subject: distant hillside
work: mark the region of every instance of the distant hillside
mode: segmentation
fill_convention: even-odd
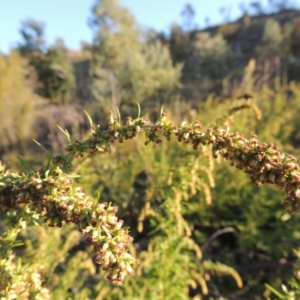
[[[207,31],[213,35],[221,33],[226,40],[227,40],[233,51],[247,55],[250,55],[254,53],[256,47],[260,44],[265,24],[268,18],[272,18],[279,22],[282,27],[287,24],[292,22],[298,18],[300,19],[300,10],[292,9],[287,10],[283,10],[279,12],[271,14],[265,14],[254,16],[245,15],[240,18],[234,22],[226,23],[216,26],[203,29],[197,32]],[[193,31],[192,36],[196,33]]]
[[[262,78],[260,84],[269,83],[275,78],[279,76],[282,83],[300,78],[300,73],[297,68],[298,58],[300,63],[300,57],[290,52],[290,48],[282,50],[283,46],[290,47],[290,38],[291,32],[299,32],[299,38],[294,39],[300,46],[300,10],[294,9],[287,9],[276,13],[251,16],[246,14],[234,22],[226,23],[220,25],[197,30],[187,33],[182,30],[175,30],[169,38],[157,36],[170,50],[174,64],[180,63],[183,64],[182,74],[183,94],[187,99],[204,99],[212,92],[219,95],[226,94],[230,94],[233,89],[241,83],[245,67],[253,57],[257,62],[255,71],[257,76]],[[88,85],[90,81],[92,56],[88,51],[68,51],[68,57],[74,64],[77,82],[76,97],[83,101],[91,97]],[[268,54],[269,48],[263,49],[267,60],[258,51],[258,47],[263,47],[263,36],[267,20],[271,19],[277,21],[281,29],[283,40],[278,51],[278,55]],[[213,50],[210,58],[206,61],[202,57],[203,63],[199,65],[199,55],[195,57],[195,45],[200,48],[205,46],[204,43],[212,43],[211,47],[228,47],[226,56],[219,58],[213,56]],[[224,87],[224,77],[226,80],[227,88]],[[268,62],[268,59],[274,62]]]
[[[291,80],[300,80],[300,74],[299,70],[300,62],[300,10],[290,9],[271,14],[263,14],[255,16],[244,15],[236,21],[185,33],[178,28],[173,29],[170,39],[164,41],[169,44],[174,63],[183,63],[182,81],[185,86],[187,98],[205,99],[209,93],[232,95],[231,91],[240,85],[243,79],[245,68],[251,59],[255,59],[255,77],[260,79],[259,85],[266,83],[270,85],[277,79],[283,84]]]

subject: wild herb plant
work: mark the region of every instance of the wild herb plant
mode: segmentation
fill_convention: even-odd
[[[137,275],[152,279],[159,276],[161,282],[175,274],[177,278],[183,276],[182,286],[174,290],[174,294],[170,294],[171,286],[140,290],[138,286],[131,285],[131,295],[143,292],[145,297],[171,298],[176,297],[187,298],[189,288],[201,286],[203,295],[208,293],[206,282],[214,272],[228,274],[234,277],[238,286],[242,286],[241,278],[235,270],[225,265],[207,260],[200,264],[194,262],[195,257],[199,260],[202,255],[201,249],[191,238],[191,229],[181,214],[181,210],[189,211],[189,206],[185,207],[184,200],[201,190],[207,203],[211,201],[210,187],[215,186],[211,176],[212,158],[224,157],[232,165],[245,172],[256,185],[273,184],[278,186],[287,194],[284,203],[291,215],[299,210],[299,185],[300,179],[299,168],[294,157],[285,153],[281,153],[276,145],[258,142],[257,135],[248,140],[238,132],[231,133],[228,126],[232,120],[231,115],[246,107],[250,107],[259,115],[259,109],[249,101],[243,100],[232,107],[229,115],[218,120],[215,125],[203,131],[199,121],[188,122],[183,120],[177,127],[162,110],[159,120],[153,125],[149,125],[139,115],[136,119],[128,118],[123,125],[120,117],[111,116],[108,129],[102,130],[91,122],[91,135],[83,142],[73,141],[67,131],[64,131],[69,141],[66,155],[50,156],[47,165],[38,171],[15,173],[2,166],[1,171],[0,191],[1,211],[7,215],[4,231],[1,237],[1,297],[9,299],[25,299],[29,298],[44,299],[50,298],[50,291],[42,285],[40,273],[43,273],[43,265],[35,264],[28,267],[14,260],[13,247],[18,245],[17,237],[21,230],[32,224],[61,227],[66,223],[74,223],[96,255],[95,262],[101,264],[103,270],[107,271],[107,278],[117,285],[121,285],[127,274],[132,274],[135,267]],[[207,154],[208,164],[199,165],[197,158],[191,158],[192,163],[186,167],[190,170],[190,175],[181,167],[169,172],[167,182],[157,186],[157,190],[147,195],[147,200],[141,212],[137,229],[142,232],[145,221],[149,216],[153,217],[149,226],[160,232],[158,236],[153,238],[149,244],[149,251],[155,253],[161,251],[161,257],[152,256],[153,261],[165,257],[164,263],[170,263],[169,272],[164,274],[161,269],[150,269],[151,261],[146,261],[149,265],[142,265],[134,266],[135,260],[128,250],[132,241],[127,228],[122,228],[123,222],[116,217],[117,207],[109,203],[99,201],[99,196],[93,199],[86,196],[80,184],[69,175],[74,158],[87,157],[97,152],[110,152],[113,144],[122,143],[143,133],[146,138],[145,144],[153,143],[159,144],[175,135],[177,141],[191,146],[195,150],[201,149],[202,154],[208,153],[207,149],[211,146],[212,154]],[[179,273],[175,268],[172,274],[172,266],[174,262],[188,266],[188,272]],[[165,219],[172,230],[165,230]],[[138,257],[143,259],[143,251]],[[189,256],[194,252],[197,256]]]

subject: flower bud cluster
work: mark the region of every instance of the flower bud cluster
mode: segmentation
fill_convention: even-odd
[[[203,132],[199,132],[199,123],[189,125],[185,123],[174,130],[179,142],[182,140],[186,143],[191,143],[196,150],[199,144],[212,144],[212,151],[215,158],[219,154],[231,162],[232,165],[248,174],[251,180],[257,185],[266,184],[276,184],[288,194],[283,203],[290,214],[300,211],[300,177],[299,166],[296,162],[296,158],[292,156],[280,152],[278,147],[272,143],[268,144],[264,143],[259,145],[257,137],[255,134],[249,142],[241,133],[228,133],[228,130],[220,128],[209,128]]]
[[[240,134],[238,133],[229,134],[225,136],[220,135],[215,131],[216,141],[213,146],[214,150],[219,152],[225,159],[230,160],[232,165],[248,174],[251,180],[257,185],[266,184],[275,184],[277,185],[286,192],[287,196],[284,201],[284,204],[290,214],[300,211],[300,177],[299,166],[296,162],[296,158],[290,155],[280,152],[277,146],[272,143],[266,144],[267,143],[259,144],[258,141],[257,136],[254,135],[249,141]]]
[[[11,250],[7,258],[8,259],[0,259],[0,300],[9,299],[32,299],[43,300],[52,299],[48,289],[42,287],[42,277],[40,273],[39,274],[41,267],[37,265],[26,267],[26,272],[21,265],[16,265],[14,261],[15,258]]]
[[[171,140],[170,139],[173,133],[174,129],[174,123],[168,119],[165,113],[163,112],[162,112],[160,117],[156,124],[162,131],[163,129],[163,135],[167,140]]]
[[[126,120],[126,124],[122,126],[120,123],[119,119],[115,118],[111,116],[109,124],[108,138],[109,137],[108,141],[113,142],[117,140],[121,143],[125,140],[134,138],[138,134],[140,133],[141,129],[145,124],[145,120],[142,118],[132,119],[131,117],[127,117]],[[94,135],[96,138],[99,134],[101,137],[101,131],[97,131]]]
[[[61,227],[65,221],[67,223],[71,222],[75,223],[88,242],[92,245],[97,257],[96,262],[103,264],[103,269],[108,271],[108,278],[115,284],[121,285],[126,275],[133,272],[131,265],[135,263],[134,259],[127,251],[127,245],[133,240],[127,229],[122,229],[123,221],[116,218],[117,207],[113,207],[109,204],[105,203],[95,203],[86,196],[81,187],[75,185],[74,180],[57,167],[51,176],[35,172],[28,175],[22,174],[23,175],[5,173],[0,176],[0,211],[4,212],[13,211],[27,204],[31,210],[36,212],[41,215],[49,226]]]
[[[138,118],[134,120],[129,116],[126,120],[126,124],[122,126],[119,120],[110,115],[109,128],[110,129],[102,131],[99,126],[95,129],[92,129],[92,134],[86,141],[82,142],[76,141],[68,146],[65,150],[69,153],[66,157],[70,160],[70,155],[73,157],[78,157],[80,158],[84,156],[84,154],[93,154],[99,151],[104,151],[103,147],[110,152],[110,145],[116,140],[121,143],[125,140],[131,139],[137,136],[141,131],[145,124],[144,118]],[[61,157],[55,157],[56,161],[57,160],[63,161]],[[54,162],[55,165],[59,165],[57,164]]]

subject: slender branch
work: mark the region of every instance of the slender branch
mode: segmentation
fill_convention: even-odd
[[[199,121],[195,121],[189,124],[184,120],[179,126],[175,126],[162,111],[161,116],[155,125],[147,125],[143,118],[138,118],[134,120],[128,117],[125,125],[122,125],[120,119],[111,116],[109,124],[109,129],[103,131],[99,128],[92,128],[92,134],[88,139],[82,142],[77,141],[67,147],[68,156],[66,161],[64,156],[55,157],[54,160],[55,165],[60,165],[67,170],[70,167],[71,161],[74,157],[82,157],[87,154],[92,154],[98,151],[110,151],[110,145],[116,141],[121,143],[125,140],[134,138],[143,130],[146,137],[145,145],[153,142],[158,144],[162,142],[161,135],[169,141],[172,135],[176,137],[179,142],[183,142],[187,144],[191,144],[196,151],[200,145],[212,144],[213,157],[217,158],[220,155],[227,160],[229,160],[231,165],[245,172],[256,185],[269,184],[276,184],[288,194],[284,201],[284,205],[290,214],[292,214],[300,210],[300,177],[299,166],[296,162],[296,158],[285,153],[281,153],[278,147],[272,143],[266,144],[267,143],[259,144],[257,136],[253,135],[251,139],[247,140],[243,135],[237,132],[233,133],[229,133],[229,128],[223,128],[219,126],[215,126],[204,131],[201,131],[201,125]]]
[[[207,249],[214,239],[215,239],[219,236],[225,233],[232,232],[236,232],[235,228],[231,227],[225,227],[227,228],[220,229],[218,230],[210,236],[206,242],[202,245],[201,249],[203,252]]]

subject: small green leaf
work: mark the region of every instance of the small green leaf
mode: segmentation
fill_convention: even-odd
[[[266,287],[277,296],[280,298],[278,299],[283,299],[286,297],[280,293],[275,289],[271,286],[267,284],[265,284]]]
[[[19,156],[17,156],[18,159],[21,165],[21,168],[24,173],[27,173],[27,166],[25,161]]]
[[[121,117],[119,109],[117,107],[118,120],[121,125]]]
[[[39,219],[35,218],[31,218],[31,222],[32,221],[34,225],[38,226],[42,226],[43,224],[43,222]]]
[[[99,202],[101,194],[101,192],[97,191],[96,192],[94,198],[94,204],[93,202],[94,206],[97,205],[98,201]]]
[[[283,292],[288,293],[288,291],[287,287],[283,284],[282,283],[281,287],[283,291]]]
[[[94,127],[94,125],[92,119],[88,113],[86,113],[88,112],[84,110],[85,113],[89,121],[91,129],[95,128]]]
[[[49,158],[46,166],[46,170],[48,170],[52,160],[52,156],[50,153]]]
[[[58,124],[57,126],[66,136],[70,144],[72,143],[70,135],[67,130],[63,130]]]
[[[97,144],[96,147],[99,152],[104,152],[105,150],[99,146]]]
[[[164,114],[163,113],[163,107],[162,105],[160,115]]]
[[[48,157],[52,155],[47,151],[47,149],[45,149],[45,147],[36,140],[34,138],[33,140],[34,142],[44,150]]]
[[[16,240],[12,242],[12,247],[19,247],[24,245],[24,242],[23,242],[19,240]]]
[[[48,178],[50,170],[48,169],[45,173],[45,175],[44,173],[46,180]]]
[[[141,118],[140,117],[141,110],[140,105],[141,104],[137,103],[138,110],[138,114],[137,119]]]

